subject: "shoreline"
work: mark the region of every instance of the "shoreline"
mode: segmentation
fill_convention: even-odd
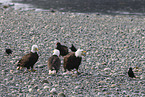
[[[5,7],[10,9],[11,8],[16,10],[27,11],[31,10],[40,11],[51,11],[49,12],[54,11],[65,12],[76,13],[80,14],[78,13],[91,14],[106,15],[131,15],[144,16],[145,14],[145,13],[141,12],[134,12],[124,11],[114,10],[110,11],[112,10],[101,11],[89,12],[90,11],[86,12],[73,11],[69,11],[61,10],[61,8],[59,9],[48,8],[50,9],[47,8],[47,9],[39,7],[33,6],[35,5],[24,3],[26,4],[17,2],[12,2],[8,0],[9,1],[1,1],[0,6],[0,8],[4,8]]]

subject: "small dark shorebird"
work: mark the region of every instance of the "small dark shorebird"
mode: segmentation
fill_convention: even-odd
[[[130,67],[128,71],[128,76],[132,78],[135,78],[135,76],[132,70],[132,67]]]
[[[74,47],[73,43],[72,46],[70,48],[72,52],[76,52],[78,50]]]
[[[60,55],[63,56],[67,55],[69,52],[68,51],[68,47],[64,45],[61,45],[60,42],[57,42],[56,45],[56,50],[57,48],[60,52]]]
[[[13,51],[10,49],[5,49],[6,54],[10,55],[10,53],[11,55]]]

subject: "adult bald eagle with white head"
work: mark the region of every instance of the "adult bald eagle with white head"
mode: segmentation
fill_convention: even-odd
[[[86,51],[82,50],[83,49],[79,49],[75,52],[71,52],[65,56],[64,57],[64,61],[63,66],[66,73],[66,70],[70,71],[74,69],[76,69],[77,73],[79,74],[78,68],[79,70],[79,65],[81,64],[82,56],[85,56],[86,55]]]
[[[33,45],[31,49],[31,52],[23,56],[19,61],[17,65],[17,70],[22,69],[24,67],[26,67],[30,72],[33,71],[37,71],[33,68],[34,66],[34,65],[37,61],[39,57],[37,52],[38,50],[38,46],[37,45]]]
[[[50,74],[55,74],[59,71],[61,64],[60,57],[59,59],[60,54],[60,51],[56,49],[54,49],[53,54],[50,58],[49,56],[47,67],[48,65],[49,73]]]

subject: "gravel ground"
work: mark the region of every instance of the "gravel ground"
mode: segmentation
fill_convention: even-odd
[[[14,9],[4,10],[0,9],[0,73],[0,91],[1,97],[43,97],[57,96],[63,92],[67,97],[101,97],[105,96],[109,97],[118,96],[124,97],[125,96],[130,97],[134,97],[145,96],[145,30],[145,16],[117,15],[114,16],[110,15],[82,14],[74,13],[70,13],[56,12],[54,13],[41,11],[37,12],[33,10],[26,11],[12,10]],[[62,66],[60,72],[56,75],[48,75],[47,60],[51,55],[57,41],[69,47],[73,44],[78,48],[81,48],[87,51],[87,55],[83,59],[81,64],[79,70],[81,74],[77,76],[74,74],[68,74],[64,75]],[[39,47],[39,61],[35,65],[36,72],[24,72],[25,70],[18,71],[15,64],[22,56],[29,52],[31,47],[33,44],[37,44]],[[138,78],[132,79],[128,77],[127,72],[130,66],[134,68],[133,70]],[[8,56],[4,53],[5,48],[10,48],[14,51],[12,55]],[[60,60],[63,60],[62,56]]]

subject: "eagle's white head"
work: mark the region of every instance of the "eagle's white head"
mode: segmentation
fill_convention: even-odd
[[[57,55],[59,58],[60,52],[58,49],[54,49],[53,51],[53,55]]]
[[[38,51],[39,50],[37,45],[33,45],[31,49],[31,52],[34,53]]]
[[[78,49],[75,53],[76,58],[77,57],[81,57],[82,55],[85,56],[86,55],[86,51],[85,51],[82,49]]]

